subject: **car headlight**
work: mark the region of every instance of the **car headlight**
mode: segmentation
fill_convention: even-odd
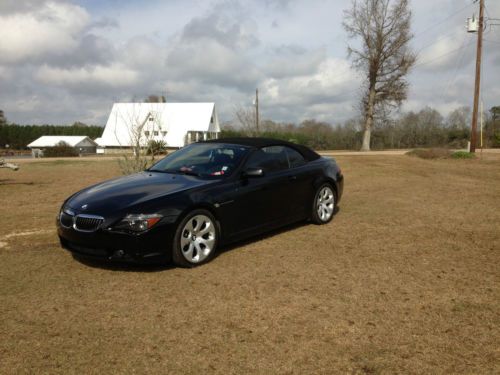
[[[116,225],[113,228],[113,229],[129,231],[138,233],[143,232],[150,229],[160,221],[163,215],[155,214],[151,214],[147,215],[141,214],[129,214]]]

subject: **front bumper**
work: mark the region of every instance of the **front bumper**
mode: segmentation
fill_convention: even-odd
[[[88,258],[116,261],[147,262],[168,261],[171,255],[171,247],[175,230],[172,224],[161,225],[141,234],[131,234],[100,229],[94,232],[89,233],[76,231],[74,228],[66,228],[58,224],[58,234],[61,245],[64,249],[68,250],[77,255]]]

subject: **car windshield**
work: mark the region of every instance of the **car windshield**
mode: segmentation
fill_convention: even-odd
[[[244,155],[248,152],[249,148],[244,146],[226,144],[210,143],[196,143],[185,147],[169,155],[151,167],[148,171],[179,174],[195,175],[201,177],[221,178],[230,175],[239,165]]]

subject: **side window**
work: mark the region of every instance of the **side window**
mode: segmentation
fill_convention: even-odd
[[[252,154],[247,162],[246,167],[249,168],[262,168],[265,172],[270,173],[286,169],[288,169],[288,161],[285,148],[281,146],[271,146],[269,147],[265,147],[256,151]]]
[[[293,168],[301,166],[305,164],[306,162],[303,156],[297,151],[289,147],[285,147],[288,158],[288,163],[289,161],[290,168]]]

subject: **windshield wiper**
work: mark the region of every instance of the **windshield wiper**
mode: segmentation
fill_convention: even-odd
[[[201,177],[201,174],[197,173],[193,171],[187,170],[179,170],[168,169],[166,170],[152,170],[154,171],[163,172],[161,173],[179,174],[190,175],[192,176]]]
[[[184,170],[179,170],[178,173],[199,177],[201,177],[201,174],[197,173],[193,171],[187,171],[189,170],[182,171]]]

